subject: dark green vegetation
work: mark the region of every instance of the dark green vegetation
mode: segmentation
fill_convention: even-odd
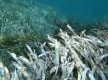
[[[0,0],[0,61],[0,80],[32,80],[39,80],[37,79],[46,80],[44,79],[51,80],[59,79],[63,80],[67,78],[68,79],[73,79],[84,80],[88,79],[95,80],[94,78],[96,78],[96,80],[108,78],[105,76],[108,74],[106,71],[108,70],[107,68],[108,58],[107,60],[108,54],[108,25],[102,24],[98,22],[98,23],[94,24],[90,23],[88,24],[82,25],[71,20],[67,20],[61,15],[60,15],[58,11],[50,6],[46,6],[38,3],[35,3],[30,0]],[[7,69],[2,64],[6,65],[13,75],[11,76]],[[1,76],[1,72],[4,72],[2,78]],[[14,68],[10,65],[14,64]],[[50,35],[48,38],[45,36]],[[59,31],[60,27],[62,30]],[[12,64],[10,63],[14,61]],[[43,43],[44,41],[44,44],[40,44]],[[1,62],[2,60],[3,64]],[[13,72],[11,70],[12,68]],[[87,31],[82,31],[85,30]],[[13,69],[16,68],[15,70]]]
[[[43,43],[36,42],[32,42],[34,43],[30,45],[26,44],[26,52],[25,50],[26,55],[18,55],[12,52],[9,52],[10,55],[13,59],[9,67],[5,67],[3,64],[5,63],[0,62],[0,72],[3,72],[1,73],[0,74],[0,80],[107,80],[108,78],[108,64],[107,66],[108,60],[108,36],[106,36],[106,35],[108,31],[103,30],[99,31],[100,30],[96,31],[98,29],[92,30],[96,36],[90,35],[85,34],[85,31],[83,31],[79,34],[78,34],[72,29],[70,25],[67,25],[68,31],[68,32],[60,30],[58,34],[58,39],[48,36],[48,40]],[[103,36],[100,35],[102,34]]]
[[[14,52],[19,53],[21,49],[22,49],[24,44],[34,41],[43,41],[47,38],[46,37],[48,34],[53,36],[56,31],[58,31],[59,27],[57,25],[56,27],[55,21],[66,22],[66,21],[62,15],[54,8],[53,8],[50,6],[43,5],[36,2],[34,2],[31,0],[0,0],[0,55],[7,55],[7,51],[11,51]]]

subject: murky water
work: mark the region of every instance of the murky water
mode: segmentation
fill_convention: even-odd
[[[90,22],[94,22],[98,21],[103,22],[108,22],[108,0],[35,0],[43,4],[50,5],[58,8],[61,12],[63,14],[67,17],[71,18],[79,22],[84,22],[82,23]]]

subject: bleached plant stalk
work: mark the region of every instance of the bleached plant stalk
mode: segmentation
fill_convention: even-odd
[[[0,62],[0,80],[9,80],[10,79],[10,75],[8,70],[7,67],[4,66],[2,62]]]
[[[1,80],[9,80],[9,78],[12,80],[35,80],[39,79],[44,80],[50,79],[51,80],[56,80],[54,79],[61,80],[97,80],[100,78],[103,80],[107,80],[108,78],[106,75],[108,74],[106,71],[107,71],[107,69],[105,63],[105,58],[108,57],[108,52],[101,50],[101,47],[108,47],[106,43],[107,41],[104,42],[97,38],[97,37],[90,35],[86,35],[84,30],[79,36],[71,27],[72,26],[67,25],[72,34],[68,34],[67,32],[63,32],[61,29],[59,35],[61,38],[61,40],[58,40],[48,36],[49,42],[46,42],[40,45],[40,46],[36,44],[36,47],[38,47],[40,51],[40,54],[38,55],[35,49],[30,49],[32,48],[28,45],[26,45],[27,49],[28,49],[27,54],[28,57],[22,56],[18,56],[14,53],[10,53],[10,54],[14,59],[15,60],[13,64],[15,68],[15,71],[10,74],[12,74],[10,78],[10,75],[8,69],[4,68],[3,64],[1,63],[0,67],[0,71],[4,74],[2,75],[0,72],[0,76],[2,76]]]

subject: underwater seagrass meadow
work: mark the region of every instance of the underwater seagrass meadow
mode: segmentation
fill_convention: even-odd
[[[92,0],[91,1],[83,0],[83,2],[79,2],[78,0],[61,0],[63,1],[59,0],[50,1],[52,0],[0,0],[0,80],[108,80],[108,21],[108,17],[106,0],[102,0],[104,1],[102,2],[99,0],[98,1],[97,3]]]

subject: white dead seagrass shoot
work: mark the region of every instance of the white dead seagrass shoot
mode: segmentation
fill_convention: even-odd
[[[6,78],[6,80],[39,80],[37,79],[44,80],[99,80],[101,77],[101,80],[107,80],[108,78],[107,74],[108,76],[107,69],[108,71],[107,65],[104,64],[107,62],[108,53],[107,49],[106,52],[104,48],[102,50],[102,47],[108,47],[107,41],[108,40],[104,41],[92,35],[87,35],[85,34],[85,30],[80,33],[82,34],[79,35],[74,31],[70,25],[67,25],[67,26],[70,31],[69,33],[65,32],[60,29],[60,31],[59,35],[60,39],[55,39],[51,37],[48,34],[48,41],[42,44],[38,45],[38,43],[36,43],[36,47],[38,48],[40,54],[37,53],[39,52],[35,49],[32,49],[27,43],[26,46],[28,50],[26,53],[27,53],[27,56],[18,56],[14,53],[10,53],[10,54],[14,59],[15,60],[13,64],[14,68],[15,66],[15,71],[11,73],[12,75],[10,76],[8,69],[6,69],[2,66],[0,64],[0,78],[3,79]],[[1,77],[2,75],[2,78]]]

